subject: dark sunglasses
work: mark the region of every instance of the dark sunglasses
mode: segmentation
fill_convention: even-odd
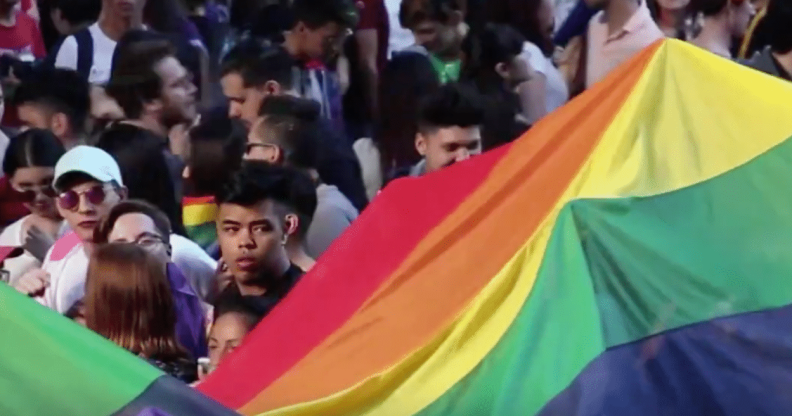
[[[105,201],[107,194],[105,190],[105,185],[95,185],[89,189],[80,193],[70,190],[60,194],[57,200],[60,207],[65,210],[73,210],[80,204],[80,196],[84,196],[88,202],[94,205],[100,205]]]
[[[30,203],[34,201],[39,193],[45,196],[50,198],[54,198],[57,194],[55,190],[50,186],[45,186],[38,188],[34,189],[30,189],[18,190],[14,189],[14,196],[17,201],[24,203]]]

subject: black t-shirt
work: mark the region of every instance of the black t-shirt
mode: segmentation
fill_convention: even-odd
[[[271,282],[264,295],[256,296],[247,296],[241,294],[238,286],[233,282],[228,285],[217,297],[214,304],[215,309],[214,313],[216,317],[222,314],[224,309],[234,309],[236,305],[243,305],[255,312],[262,318],[269,313],[272,308],[284,298],[299,280],[304,273],[301,269],[292,264],[280,278],[267,280]]]

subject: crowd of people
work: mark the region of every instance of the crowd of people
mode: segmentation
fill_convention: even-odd
[[[792,80],[792,0],[359,0],[0,0],[0,161],[0,257],[3,282],[190,384],[214,369],[283,298],[390,181],[429,174],[513,140],[647,46],[664,37],[680,38],[714,53],[787,80]],[[207,368],[196,366],[200,357],[209,359]],[[186,218],[202,217],[200,226]]]

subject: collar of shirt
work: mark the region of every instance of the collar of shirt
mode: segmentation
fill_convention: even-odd
[[[624,24],[619,30],[611,34],[608,34],[606,38],[606,43],[617,40],[630,33],[638,31],[649,22],[653,22],[652,17],[647,5],[646,2],[642,2],[634,13]],[[603,13],[599,19],[599,23],[605,26],[606,33],[608,33],[607,22],[604,20],[606,15]]]

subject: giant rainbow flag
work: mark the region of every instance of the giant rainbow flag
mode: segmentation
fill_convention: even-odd
[[[737,65],[675,40],[650,47],[589,91],[541,122],[516,143],[422,178],[400,180],[390,185],[282,302],[198,389],[217,401],[176,382],[113,344],[0,284],[0,415],[227,415],[232,408],[245,415],[618,415],[792,415],[792,246],[792,85]]]
[[[243,415],[424,415],[612,415],[792,415],[792,204],[792,84],[764,75],[680,42],[671,40],[657,43],[634,57],[602,82],[544,120],[511,145],[426,177],[399,181],[389,186],[285,299],[199,389]]]

